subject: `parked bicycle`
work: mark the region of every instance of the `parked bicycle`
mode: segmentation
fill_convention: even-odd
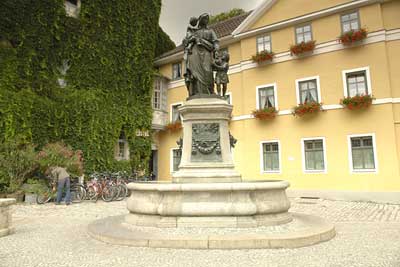
[[[57,194],[57,183],[54,179],[48,178],[48,184],[47,188],[37,194],[36,200],[37,204],[44,204],[49,202],[52,200],[56,200]],[[80,203],[86,196],[86,190],[84,186],[78,182],[77,183],[73,177],[71,180],[70,193],[71,191],[71,201],[74,203]]]

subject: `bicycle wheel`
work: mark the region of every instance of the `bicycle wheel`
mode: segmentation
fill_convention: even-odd
[[[87,192],[86,195],[87,199],[94,201],[97,201],[98,197],[98,194],[96,188],[93,186],[89,186],[86,192]]]
[[[108,185],[103,189],[101,198],[102,196],[103,201],[108,202],[112,201],[114,198],[117,192],[116,187],[114,186],[110,186]]]
[[[116,198],[115,199],[116,201],[120,201],[127,197],[128,193],[128,189],[126,185],[124,184],[119,184],[118,187],[119,191],[118,189],[118,194]]]
[[[52,193],[53,193],[51,189],[48,189],[42,192],[37,194],[36,200],[37,204],[43,204],[49,202],[52,197]]]
[[[85,188],[81,185],[74,185],[71,189],[71,199],[73,203],[79,203],[83,201],[81,200],[84,200],[86,196],[86,192]]]

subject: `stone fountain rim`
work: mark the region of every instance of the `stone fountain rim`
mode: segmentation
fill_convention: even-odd
[[[245,191],[266,190],[270,190],[285,189],[289,187],[290,183],[284,180],[268,180],[264,181],[244,182],[220,183],[181,183],[167,182],[163,183],[145,182],[134,182],[127,185],[128,189],[132,190],[147,191],[210,191]]]

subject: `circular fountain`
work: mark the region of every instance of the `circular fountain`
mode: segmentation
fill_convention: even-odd
[[[329,240],[335,235],[334,226],[318,217],[301,214],[289,213],[290,204],[285,191],[289,186],[289,182],[276,180],[266,181],[242,181],[241,175],[234,169],[231,152],[231,136],[228,129],[228,123],[232,108],[226,101],[218,98],[196,98],[185,102],[180,109],[183,124],[182,157],[179,169],[173,176],[172,182],[140,183],[130,183],[128,187],[132,195],[127,200],[128,215],[107,218],[95,222],[89,225],[89,234],[96,239],[113,244],[148,247],[213,249],[270,248],[288,248],[306,246]]]
[[[183,126],[183,139],[177,143],[181,144],[182,154],[179,170],[173,174],[172,183],[132,183],[128,185],[131,195],[127,201],[128,215],[105,218],[89,225],[89,234],[98,240],[115,244],[145,247],[217,249],[262,248],[285,248],[307,246],[331,239],[335,234],[334,226],[318,217],[288,212],[290,204],[285,191],[289,184],[285,181],[243,181],[241,175],[235,170],[231,150],[235,140],[228,130],[233,107],[224,98],[214,93],[213,69],[217,71],[218,82],[225,82],[224,87],[226,91],[228,63],[220,63],[230,58],[225,54],[219,59],[218,41],[214,32],[207,27],[208,15],[203,13],[196,21],[197,25],[188,32],[184,44],[191,53],[185,54],[186,66],[185,81],[190,97],[179,109]]]

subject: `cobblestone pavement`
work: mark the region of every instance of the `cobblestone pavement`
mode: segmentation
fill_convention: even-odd
[[[99,218],[127,213],[124,202],[105,203],[101,202],[76,204],[69,206],[56,206],[52,204],[40,205],[14,205],[13,223],[17,233],[0,239],[0,266],[5,267],[44,266],[72,266],[76,267],[93,266],[183,266],[188,267],[216,266],[220,267],[229,266],[264,266],[273,267],[277,266],[338,267],[400,267],[400,205],[388,205],[371,203],[300,199],[292,199],[292,206],[291,211],[311,214],[326,218],[335,224],[337,231],[337,236],[330,241],[313,246],[295,249],[259,250],[209,250],[211,251],[137,248],[109,245],[95,240],[89,237],[86,231],[87,224]]]

